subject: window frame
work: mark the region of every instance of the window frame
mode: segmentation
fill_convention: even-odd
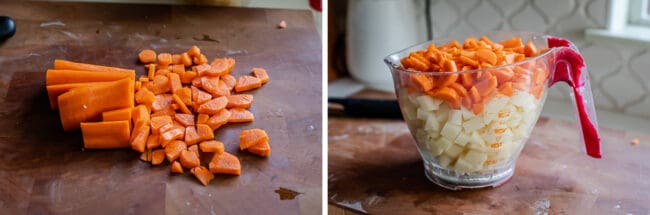
[[[608,0],[608,8],[607,29],[586,29],[585,34],[587,40],[598,42],[613,42],[619,44],[624,44],[650,47],[650,16],[647,12],[648,8],[643,6],[648,4],[650,0]]]

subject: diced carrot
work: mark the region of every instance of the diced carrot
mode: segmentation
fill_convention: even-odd
[[[126,69],[114,67],[104,66],[91,64],[81,63],[57,59],[54,59],[54,70],[79,70],[86,71],[105,72],[109,73],[118,72],[124,72],[132,74],[131,80],[135,80],[135,70],[130,69]]]
[[[223,80],[231,91],[233,90],[235,85],[236,85],[236,80],[232,75],[228,74],[221,76],[221,79],[219,80]]]
[[[198,114],[196,122],[196,124],[206,124],[206,123],[210,117],[209,115],[205,114]]]
[[[149,149],[154,149],[160,146],[161,146],[159,140],[159,135],[157,134],[150,134],[150,135],[147,139],[146,144],[146,148]],[[152,130],[153,132],[153,129]]]
[[[146,162],[150,162],[151,160],[151,156],[152,158],[151,153],[152,155],[151,150],[145,150],[145,152],[142,152],[139,158],[141,160]]]
[[[157,58],[158,60],[158,65],[162,65],[166,66],[172,63],[172,55],[168,53],[160,53]]]
[[[214,135],[213,131],[208,125],[204,124],[197,124],[196,127],[197,133],[199,134],[201,141],[206,140],[210,140],[214,139]]]
[[[253,95],[247,94],[239,94],[235,95],[229,95],[225,97],[228,99],[227,108],[242,108],[249,109],[253,101]]]
[[[122,148],[129,147],[130,145],[129,141],[130,137],[130,122],[126,120],[119,121],[95,122],[80,123],[83,138],[84,148],[91,149],[99,149]]]
[[[166,115],[163,115],[159,116],[155,116],[151,117],[151,122],[150,122],[153,135],[154,134],[159,134],[162,127],[166,125],[172,125],[172,119],[170,116]]]
[[[488,95],[495,90],[498,84],[497,80],[495,76],[491,76],[487,79],[484,79],[478,82],[475,86],[481,96],[486,96]]]
[[[240,134],[240,149],[243,150],[255,145],[264,141],[268,141],[268,136],[264,130],[260,129],[249,129],[247,130],[243,130]]]
[[[460,97],[464,97],[468,96],[468,92],[465,88],[465,87],[460,84],[456,82],[450,85],[449,86],[449,87],[455,90],[459,96]]]
[[[200,158],[200,154],[198,144],[193,144],[195,145],[192,145],[188,147],[188,151],[189,151],[195,154],[197,158]]]
[[[192,98],[191,89],[187,87],[184,87],[175,91],[174,90],[174,94],[178,95],[178,96],[185,105],[188,106],[192,105]]]
[[[460,79],[460,81],[465,88],[468,89],[472,87],[474,83],[474,78],[471,73],[463,73],[459,75]]]
[[[173,94],[172,97],[175,104],[177,104],[182,113],[189,114],[193,113],[187,108],[187,106],[185,104],[177,94]]]
[[[191,80],[191,86],[195,87],[200,88],[202,87],[202,83],[201,76],[200,77],[196,71],[195,73],[197,74],[196,77]]]
[[[521,38],[514,37],[509,39],[498,42],[505,47],[503,48],[515,48],[523,46],[523,44]]]
[[[99,121],[101,117],[102,112],[124,108],[133,107],[134,103],[133,86],[133,81],[128,79],[123,79],[104,85],[82,87],[74,88],[63,94],[58,97],[59,112],[61,121],[64,131],[71,131],[79,128],[79,122],[86,122]]]
[[[204,104],[212,99],[212,95],[201,90],[193,86],[191,87],[192,99],[193,103],[198,109],[198,105]]]
[[[533,75],[533,80],[532,80],[535,85],[541,85],[545,83],[549,75],[549,72],[550,71],[539,68],[538,67],[535,71],[535,72]]]
[[[235,60],[232,58],[217,58],[212,61],[210,65],[210,69],[206,71],[203,75],[212,76],[222,76],[226,74],[229,74],[235,65]]]
[[[216,94],[218,90],[219,80],[220,82],[219,77],[201,77],[201,81],[202,89],[212,94],[212,96],[216,96]]]
[[[268,157],[271,153],[271,149],[269,143],[268,145],[268,141],[264,141],[260,143],[259,143],[248,148],[246,150],[254,154],[264,157]]]
[[[182,84],[179,75],[175,73],[168,73],[167,76],[169,80],[170,88],[171,92],[177,92],[175,91],[182,88]]]
[[[158,165],[162,163],[165,160],[166,154],[164,149],[158,149],[152,151],[151,160],[152,165]]]
[[[193,59],[192,57],[194,64],[203,65],[201,64],[206,64],[208,63],[208,59],[207,58],[204,54],[199,54],[201,55],[197,57],[193,57]]]
[[[179,54],[172,54],[172,63],[173,65],[180,64],[182,65],[181,59],[181,55]]]
[[[213,96],[227,96],[231,94],[230,92],[231,90],[229,87],[223,80],[219,80],[216,91],[213,94]]]
[[[458,74],[450,74],[442,76],[441,75],[438,79],[439,81],[438,83],[438,87],[445,87],[450,86],[450,85],[458,80],[459,76]]]
[[[161,131],[160,139],[161,141],[161,146],[162,144],[165,148],[167,144],[175,140],[184,139],[185,127],[173,127],[170,129],[165,131]]]
[[[211,114],[215,114],[221,110],[225,108],[228,102],[227,98],[224,96],[220,96],[200,105],[197,110],[198,113]]]
[[[241,92],[254,89],[261,87],[262,83],[260,79],[252,76],[242,76],[237,79],[237,81],[235,87],[235,91],[237,92]]]
[[[501,68],[503,69],[493,70],[489,71],[496,77],[497,81],[499,84],[507,82],[513,79],[514,73],[511,69],[507,68]]]
[[[146,106],[142,105],[139,105],[132,109],[132,118],[134,125],[137,121],[142,120],[144,120],[145,124],[149,124],[150,120],[150,112]]]
[[[50,70],[52,69],[46,71],[46,86],[77,83],[96,82],[117,81],[125,78],[129,78],[131,80],[135,80],[135,72],[97,72],[93,71],[71,70]]]
[[[421,90],[424,92],[431,90],[434,87],[433,82],[431,79],[431,78],[424,74],[411,74],[410,77],[411,79],[419,88]]]
[[[206,168],[202,166],[198,166],[198,167],[193,168],[189,171],[205,186],[207,186],[207,185],[214,177],[214,175]]]
[[[255,77],[259,78],[263,84],[267,83],[269,81],[269,77],[265,69],[259,68],[253,68],[252,71],[252,75]]]
[[[185,71],[181,76],[181,80],[182,84],[190,84],[195,77],[197,77],[197,73],[193,71]]]
[[[183,169],[180,163],[181,162],[175,161],[174,161],[171,166],[171,173],[183,173]]]
[[[510,97],[511,96],[513,95],[513,91],[512,82],[506,82],[499,87],[498,91],[502,94]]]
[[[208,119],[205,123],[206,124],[213,130],[215,130],[229,122],[231,115],[232,115],[230,111],[226,109],[222,109]]]
[[[180,55],[180,60],[183,65],[184,63],[184,66],[188,67],[192,65],[192,60],[188,53],[186,52],[185,52]]]
[[[173,162],[174,161],[180,156],[181,152],[187,149],[187,147],[183,141],[173,140],[175,141],[172,141],[164,148],[166,157],[169,162]]]
[[[535,46],[532,42],[533,41],[529,41],[524,47],[524,53],[526,57],[531,57],[535,56],[538,52],[537,53],[537,48]]]
[[[162,110],[166,109],[173,101],[173,96],[169,94],[159,94],[161,95],[156,95],[154,101],[151,106],[152,111],[156,112]]]
[[[241,171],[241,165],[239,159],[235,156],[227,152],[221,153],[215,153],[212,159],[209,164],[210,172],[219,174],[223,174],[240,175]]]
[[[186,127],[184,140],[187,145],[193,145],[197,143],[201,140],[201,138],[198,133],[195,127],[196,126],[189,126],[187,127]]]
[[[199,48],[196,46],[192,46],[186,53],[191,57],[195,57],[200,56],[201,52]]]
[[[146,88],[140,88],[142,89],[138,90],[134,96],[137,104],[144,104],[150,106],[153,102],[155,98],[155,97],[154,93],[150,91]]]
[[[184,114],[176,113],[174,119],[178,122],[184,126],[191,126],[195,125],[195,120],[194,122],[195,116],[192,114]]]
[[[476,51],[476,55],[478,59],[482,62],[486,62],[492,65],[495,65],[496,63],[497,58],[496,54],[489,49],[479,49]]]
[[[140,62],[146,64],[155,62],[156,58],[156,52],[152,50],[148,49],[144,49],[146,50],[142,50],[138,55]]]
[[[228,120],[228,122],[234,123],[253,122],[254,120],[254,115],[249,111],[245,109],[241,108],[233,108],[229,110],[230,112],[230,117]]]
[[[146,147],[146,142],[148,137],[150,133],[150,126],[145,124],[144,126],[138,126],[134,127],[134,129],[131,135],[131,139],[130,143],[133,150],[140,152],[144,152],[144,151]]]
[[[170,85],[171,87],[169,78],[165,75],[163,75],[157,74],[154,78],[152,83],[153,83],[151,91],[155,94],[157,95],[169,92],[171,90]]]
[[[172,72],[168,69],[168,66],[158,65],[157,64],[157,69],[154,77],[159,75],[163,76],[167,76],[165,75]]]
[[[225,148],[223,143],[219,141],[213,140],[208,140],[210,141],[205,141],[200,143],[199,146],[202,152],[214,152],[218,154],[223,153]]]
[[[154,63],[148,65],[148,71],[147,76],[149,80],[153,80],[155,75],[156,69],[156,64],[152,64]]]
[[[180,158],[179,160],[183,167],[188,168],[193,168],[199,166],[200,166],[200,161],[198,156],[194,153],[188,150],[183,150],[182,152],[181,150]]]
[[[471,98],[473,103],[477,103],[480,102],[481,98],[481,97],[476,87],[474,86],[472,86],[469,91],[469,94]]]

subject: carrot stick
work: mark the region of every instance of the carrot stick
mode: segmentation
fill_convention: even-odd
[[[81,127],[84,145],[84,148],[91,149],[102,149],[121,148],[125,148],[130,146],[129,139],[130,135],[129,130],[130,122],[126,120],[120,120],[122,121],[98,122],[81,123],[80,127]]]
[[[92,71],[70,70],[47,70],[46,75],[46,86],[62,84],[80,83],[91,82],[101,82],[114,81],[119,80],[124,78],[128,78],[131,80],[135,80],[135,72],[98,72]]]
[[[107,82],[87,82],[83,83],[75,83],[61,84],[46,86],[50,103],[50,106],[52,110],[54,110],[58,109],[58,96],[70,90],[71,89],[78,87],[83,87],[96,86],[100,85],[107,84]]]
[[[54,69],[57,70],[80,70],[84,71],[107,72],[119,72],[132,73],[134,74],[132,80],[136,79],[135,78],[135,70],[130,69],[126,69],[114,67],[104,66],[91,64],[81,63],[57,59],[55,59],[54,64]]]

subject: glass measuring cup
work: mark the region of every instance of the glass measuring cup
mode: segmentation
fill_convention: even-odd
[[[546,51],[520,61],[499,66],[473,70],[451,72],[429,72],[403,68],[401,60],[414,51],[426,49],[430,43],[443,44],[453,39],[461,41],[470,36],[438,39],[413,46],[388,56],[384,59],[391,71],[398,100],[404,118],[417,143],[417,147],[424,162],[426,176],[433,182],[443,187],[454,190],[466,188],[496,187],[506,182],[514,173],[515,163],[541,112],[547,93],[547,88],[560,81],[565,82],[573,89],[572,95],[576,106],[579,127],[582,132],[581,138],[588,155],[597,158],[601,157],[597,121],[589,81],[588,73],[583,60],[575,46],[565,39],[537,33],[523,32],[491,32],[482,34],[493,41],[499,41],[517,37],[525,41],[530,41],[537,47]],[[507,81],[502,81],[500,74],[515,74]],[[464,78],[474,81],[460,84],[449,84]],[[450,89],[460,93],[449,93]]]

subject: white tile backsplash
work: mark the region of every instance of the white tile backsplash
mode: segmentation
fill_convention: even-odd
[[[514,30],[543,32],[553,35],[565,37],[577,44],[586,61],[590,73],[592,88],[597,109],[650,119],[650,48],[613,44],[599,44],[584,40],[584,32],[586,28],[606,28],[608,0],[464,0],[460,1],[448,0],[433,0],[431,6],[434,37],[445,37],[460,34],[499,30]],[[556,86],[550,89],[548,99],[557,103],[571,103],[568,88]]]

